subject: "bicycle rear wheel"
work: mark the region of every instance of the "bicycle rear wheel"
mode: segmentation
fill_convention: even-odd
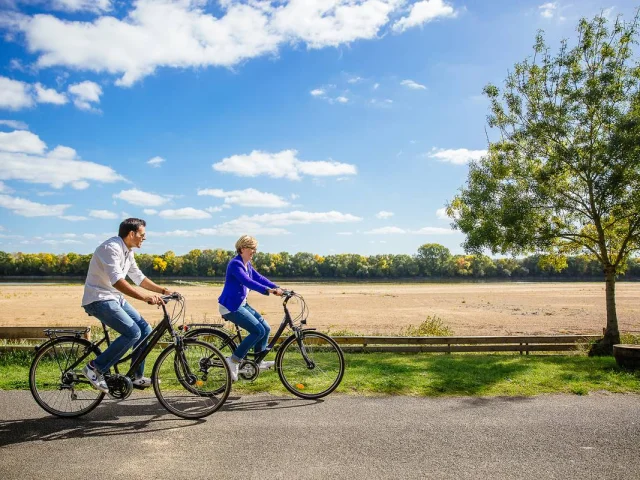
[[[78,417],[91,411],[101,402],[105,394],[93,388],[82,372],[85,365],[90,361],[95,359],[100,353],[99,349],[86,340],[73,337],[61,337],[43,345],[36,353],[31,365],[29,375],[29,384],[32,395],[36,401],[43,409],[52,414],[61,417]]]
[[[316,331],[308,330],[300,333],[300,341],[299,343],[294,334],[286,340],[281,347],[276,358],[276,366],[281,381],[287,390],[300,398],[311,399],[321,398],[333,392],[339,385],[343,377],[345,368],[344,356],[339,346],[331,337]]]
[[[202,418],[211,414],[220,408],[227,398],[231,389],[231,376],[223,355],[218,349],[206,343],[193,339],[184,339],[181,346],[171,345],[161,352],[153,368],[152,379],[155,393],[160,403],[170,412],[180,417],[189,419]]]

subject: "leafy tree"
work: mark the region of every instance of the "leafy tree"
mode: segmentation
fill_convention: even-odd
[[[449,271],[451,259],[451,254],[449,249],[439,244],[432,243],[430,244],[425,244],[419,247],[417,257],[419,263],[423,274],[428,277],[435,276],[445,276]]]
[[[604,338],[591,351],[595,354],[611,354],[613,344],[620,342],[615,300],[615,276],[625,270],[629,256],[640,247],[640,67],[633,55],[633,45],[637,43],[638,10],[632,22],[624,22],[619,18],[611,25],[603,15],[579,21],[577,46],[570,48],[564,40],[557,54],[553,57],[539,32],[535,44],[533,57],[515,65],[514,70],[508,74],[502,94],[498,87],[490,84],[483,89],[492,104],[487,123],[499,133],[499,140],[490,143],[487,156],[471,164],[466,185],[448,206],[448,215],[454,218],[454,225],[466,234],[465,249],[474,253],[489,248],[493,253],[515,253],[538,252],[546,254],[545,263],[560,269],[567,263],[562,258],[571,254],[585,254],[598,261],[604,274],[606,285],[607,322]]]

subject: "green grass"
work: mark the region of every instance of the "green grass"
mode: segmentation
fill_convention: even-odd
[[[590,357],[577,355],[563,356],[549,355],[451,354],[420,354],[368,353],[368,354],[346,354],[347,370],[338,392],[363,395],[458,396],[528,396],[547,393],[567,393],[581,395],[596,391],[631,393],[640,393],[640,372],[629,372],[618,368],[613,357]],[[31,351],[0,355],[0,389],[28,389],[28,370],[32,355]],[[251,383],[241,381],[233,385],[233,390],[239,393],[267,392],[275,394],[285,393],[276,372],[269,371],[261,374],[255,382]],[[153,363],[153,358],[147,362],[147,375]]]

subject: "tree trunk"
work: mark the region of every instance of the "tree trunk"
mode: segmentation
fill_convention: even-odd
[[[604,337],[593,345],[588,355],[613,355],[613,345],[620,343],[620,336],[617,317],[615,298],[615,290],[616,274],[614,266],[607,266],[604,271],[605,275],[606,289],[606,302],[607,322]]]

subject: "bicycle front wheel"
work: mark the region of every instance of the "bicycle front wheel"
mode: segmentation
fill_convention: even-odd
[[[301,331],[299,340],[293,335],[286,340],[281,347],[276,358],[276,366],[281,381],[287,390],[300,398],[311,399],[321,398],[333,392],[339,385],[343,377],[345,368],[344,356],[339,346],[331,337],[316,331]]]
[[[155,393],[160,403],[170,412],[180,417],[189,419],[202,418],[211,414],[220,408],[227,398],[231,389],[231,378],[229,370],[223,355],[218,349],[206,343],[193,339],[184,339],[181,346],[171,345],[161,352],[153,368],[152,378]]]
[[[95,359],[100,353],[99,349],[86,340],[72,337],[62,337],[46,343],[37,351],[30,368],[29,377],[29,384],[32,395],[36,401],[43,409],[52,414],[61,417],[78,417],[91,411],[101,402],[105,394],[93,388],[82,372],[85,365],[90,361]]]

